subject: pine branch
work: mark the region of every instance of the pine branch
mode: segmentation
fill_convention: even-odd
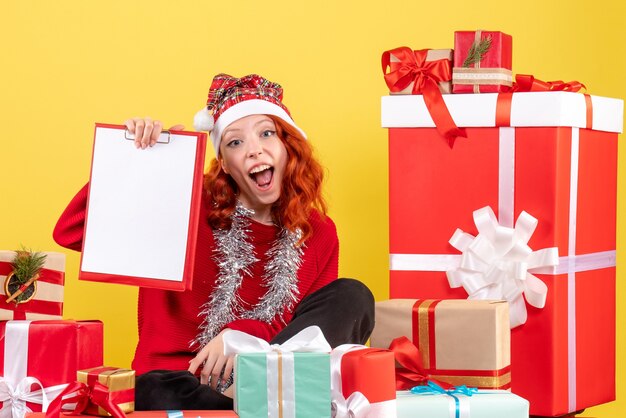
[[[17,251],[12,263],[14,274],[18,283],[23,284],[25,283],[39,272],[45,263],[46,255],[38,252],[33,252],[22,247],[22,249]]]
[[[484,39],[480,40],[480,42],[474,42],[470,48],[467,56],[462,66],[467,68],[476,63],[478,63],[482,60],[484,56],[489,50],[491,46],[493,37],[489,36]]]

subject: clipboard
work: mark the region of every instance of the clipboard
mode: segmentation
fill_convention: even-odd
[[[79,280],[125,284],[143,287],[182,291],[191,289],[202,194],[204,161],[207,142],[206,133],[177,131],[163,132],[155,146],[138,150],[125,126],[97,123],[95,127],[93,153],[79,274]]]

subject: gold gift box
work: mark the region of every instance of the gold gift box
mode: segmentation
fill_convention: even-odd
[[[454,53],[454,49],[431,49],[427,51],[426,62],[435,61],[444,59],[449,61],[450,65],[450,75],[452,72],[452,65]],[[450,94],[452,90],[452,79],[447,81],[442,81],[438,83],[439,89],[442,94]],[[414,83],[413,81],[405,88],[398,92],[390,92],[391,95],[408,95],[412,94]],[[398,58],[392,54],[390,54],[390,62],[401,62]]]
[[[369,343],[373,347],[388,348],[394,338],[405,336],[419,348],[423,366],[433,378],[455,385],[464,385],[486,389],[509,389],[511,380],[510,367],[510,332],[508,303],[504,301],[454,300],[435,300],[393,299],[376,303],[376,324]],[[430,336],[434,336],[432,342]]]
[[[110,394],[110,399],[119,406],[124,413],[129,413],[134,411],[135,401],[134,403],[135,372],[134,370],[111,367],[98,367],[94,368],[77,371],[77,380],[92,387],[96,380],[100,383],[107,387]],[[90,403],[84,412],[85,414],[101,416],[112,416],[106,411],[97,405]]]

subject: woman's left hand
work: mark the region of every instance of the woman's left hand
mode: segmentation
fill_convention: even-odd
[[[205,384],[210,383],[211,389],[216,389],[220,379],[225,381],[229,379],[233,369],[233,357],[224,355],[223,333],[230,329],[224,329],[208,343],[207,343],[190,363],[188,371],[195,374],[199,367],[203,367],[200,373],[200,380],[201,384]]]

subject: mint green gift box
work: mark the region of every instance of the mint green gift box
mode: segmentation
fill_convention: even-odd
[[[255,353],[237,354],[235,358],[235,391],[234,396],[235,410],[240,418],[254,418],[278,416],[276,412],[282,407],[284,417],[306,418],[331,418],[330,377],[330,356],[326,353],[273,353]],[[268,363],[272,363],[269,359],[273,356],[276,363],[276,356],[280,356],[283,370],[282,377],[279,382],[278,367],[268,371]],[[289,356],[293,356],[293,370],[289,370],[288,361]],[[278,385],[282,385],[283,390],[279,393]],[[270,398],[274,398],[274,402],[270,402]]]
[[[397,408],[397,418],[412,418],[416,417],[439,418],[529,418],[529,401],[507,391],[499,390],[480,390],[471,396],[455,394],[460,402],[459,409],[457,410],[454,397],[446,394],[414,394],[409,391],[398,391],[396,400]]]

